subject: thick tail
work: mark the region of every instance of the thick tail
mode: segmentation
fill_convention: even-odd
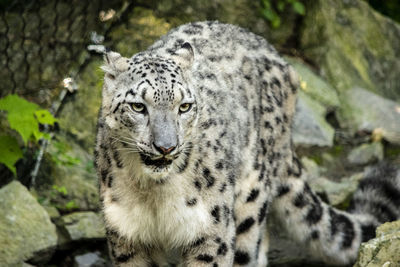
[[[382,163],[370,168],[366,171],[366,175],[360,183],[358,190],[354,194],[348,211],[353,214],[363,215],[364,214],[368,214],[375,219],[375,223],[370,227],[375,226],[383,223],[400,219],[400,170],[393,165],[386,163]],[[375,230],[370,233],[364,233],[366,234],[363,241],[371,239],[375,236]]]
[[[278,187],[277,195],[272,206],[272,215],[281,222],[288,234],[302,246],[307,245],[313,258],[312,261],[320,261],[335,265],[345,265],[353,263],[356,259],[359,247],[362,242],[374,237],[376,227],[383,222],[400,219],[400,172],[386,164],[375,167],[368,171],[367,175],[356,192],[350,210],[347,212],[336,209],[323,202],[310,188],[306,182],[296,177],[290,177]]]

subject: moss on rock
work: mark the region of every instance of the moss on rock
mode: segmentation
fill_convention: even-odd
[[[339,106],[339,101],[337,93],[334,88],[320,77],[309,67],[298,59],[292,58],[287,57],[288,62],[292,65],[298,74],[300,79],[300,87],[302,91],[325,107],[329,110],[333,110]]]
[[[355,86],[359,86],[386,97],[400,100],[400,94],[396,87],[400,82],[400,76],[398,75],[400,50],[398,43],[400,35],[400,26],[396,23],[376,12],[365,2],[360,0],[336,1],[317,0],[308,2],[307,7],[307,14],[304,20],[300,41],[300,45],[306,56],[320,67],[322,75],[341,93]]]
[[[56,226],[51,223],[50,218],[44,208],[40,206],[36,200],[23,185],[16,181],[14,181],[0,189],[0,266],[8,266],[21,263],[22,261],[30,259],[35,256],[39,256],[48,255],[57,244]]]
[[[400,266],[400,221],[396,221],[383,224],[376,230],[377,237],[367,242],[362,244],[360,248],[358,259],[354,267],[391,267]]]

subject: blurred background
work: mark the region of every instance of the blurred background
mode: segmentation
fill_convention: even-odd
[[[170,29],[187,22],[206,20],[217,20],[242,26],[266,38],[294,67],[299,74],[301,81],[292,134],[295,147],[307,171],[306,179],[325,201],[344,210],[349,204],[352,194],[368,168],[384,160],[400,165],[400,2],[396,0],[330,0],[203,0],[141,0],[133,1],[111,0],[0,0],[0,262],[0,266],[108,266],[109,262],[97,191],[97,180],[93,165],[93,152],[97,115],[101,100],[102,76],[102,49],[108,47],[128,57],[146,48]],[[304,253],[271,221],[271,249],[269,254],[271,266],[310,266]],[[373,257],[379,253],[375,251],[362,257]],[[392,255],[380,257],[382,264]]]

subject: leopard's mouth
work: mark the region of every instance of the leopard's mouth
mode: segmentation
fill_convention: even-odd
[[[150,157],[144,154],[140,153],[140,156],[144,164],[148,166],[153,166],[159,168],[164,168],[168,167],[172,164],[172,160],[164,157],[153,159]]]

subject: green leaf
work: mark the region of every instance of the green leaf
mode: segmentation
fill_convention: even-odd
[[[282,0],[281,0],[279,1],[278,1],[277,5],[277,9],[282,12],[284,9],[286,5],[286,2]]]
[[[10,94],[12,95],[8,95],[4,98],[0,99],[0,110],[4,110],[8,112],[9,114],[12,113],[16,113],[27,112],[32,114],[36,110],[40,107],[36,104],[28,101],[14,94]]]
[[[31,137],[36,141],[40,140],[39,139],[48,137],[43,133],[39,131],[38,123],[53,125],[57,120],[53,117],[49,111],[42,109],[36,104],[28,101],[14,94],[15,95],[9,95],[2,99],[0,99],[0,110],[4,110],[7,111],[7,118],[11,129],[16,130],[21,136],[26,145]]]
[[[281,21],[279,15],[271,8],[265,8],[261,10],[262,15],[271,23],[272,27],[276,28],[280,26]]]
[[[80,207],[73,201],[75,200],[72,200],[70,201],[65,204],[65,208],[68,210],[78,209]]]
[[[281,22],[281,20],[279,16],[277,14],[272,21],[271,22],[271,23],[274,28],[278,28],[280,26]]]
[[[53,185],[52,188],[61,194],[65,196],[68,194],[67,190],[65,186],[61,186]]]
[[[18,132],[21,136],[25,144],[27,143],[29,139],[32,135],[37,136],[39,132],[38,123],[34,116],[34,112],[39,108],[39,106],[24,99],[16,95],[9,95],[4,98],[0,100],[0,110],[4,110],[8,112],[7,117],[10,127]]]
[[[57,122],[57,119],[53,117],[53,116],[48,110],[43,109],[35,111],[35,115],[37,120],[42,124],[54,125],[55,122]]]
[[[16,170],[15,166],[14,166],[17,161],[23,157],[23,154],[20,148],[16,139],[10,136],[0,136],[0,163],[1,163],[8,167],[13,173],[16,177]]]
[[[305,15],[305,6],[300,2],[297,1],[293,2],[292,6],[295,12],[301,15]]]
[[[262,0],[262,6],[263,4],[264,8],[269,9],[271,8],[271,5],[270,0]]]
[[[274,18],[274,11],[272,9],[268,9],[266,8],[262,10],[262,14],[267,20],[272,21]]]
[[[8,115],[8,119],[10,127],[11,128],[17,131],[21,136],[26,145],[29,139],[33,134],[36,137],[40,135],[38,124],[32,113],[27,113],[21,112],[20,114],[14,113],[9,113]]]

